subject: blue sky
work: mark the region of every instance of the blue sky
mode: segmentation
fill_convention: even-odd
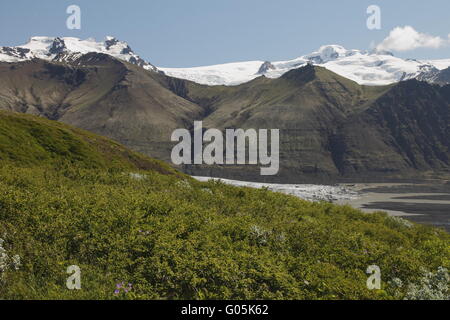
[[[22,0],[0,0],[0,45],[8,46],[22,44],[34,35],[63,36],[103,39],[108,34],[128,42],[134,51],[157,66],[168,67],[185,67],[251,60],[265,60],[274,61],[291,59],[311,52],[326,44],[340,44],[349,49],[369,49],[371,43],[380,43],[395,27],[409,25],[419,32],[424,33],[447,40],[450,32],[450,1],[446,0],[340,0],[305,1],[301,0],[129,0],[42,0],[38,1]],[[450,45],[445,44],[436,48],[424,48],[394,53],[400,57],[425,59],[450,58]],[[66,25],[66,8],[71,4],[80,5],[82,12],[82,30],[67,30]],[[366,10],[369,5],[378,5],[381,9],[382,30],[369,30],[366,26],[367,15]]]

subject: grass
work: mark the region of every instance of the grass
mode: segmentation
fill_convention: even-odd
[[[145,156],[134,152],[113,141],[85,131],[43,118],[0,110],[0,161],[21,166],[50,166],[63,163],[76,165],[85,168],[109,169],[113,168],[120,169],[138,169],[155,170],[164,174],[182,175],[163,162]]]

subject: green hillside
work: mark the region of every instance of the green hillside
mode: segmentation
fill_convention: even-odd
[[[415,224],[380,213],[368,215],[349,207],[303,201],[295,197],[256,189],[231,187],[217,182],[201,183],[177,173],[164,164],[134,153],[111,141],[59,123],[35,117],[1,112],[0,120],[0,299],[400,299],[435,298],[448,299],[448,275],[443,268],[450,268],[450,235],[442,230]],[[372,264],[381,268],[382,286],[381,290],[369,290],[366,285],[367,277],[366,270]],[[67,267],[74,265],[81,267],[81,290],[66,289]],[[114,292],[122,281],[129,291]]]
[[[10,163],[17,166],[42,166],[73,165],[84,168],[105,169],[154,170],[164,174],[179,174],[169,166],[162,162],[142,155],[132,151],[113,141],[77,128],[68,126],[59,122],[48,120],[44,118],[4,111],[0,111],[0,162],[5,163]]]

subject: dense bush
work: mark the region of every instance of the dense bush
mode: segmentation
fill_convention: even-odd
[[[174,170],[167,165],[131,151],[108,139],[46,119],[0,111],[0,299],[404,299],[448,299],[448,270],[450,266],[450,235],[444,231],[418,225],[380,213],[366,214],[346,206],[307,202],[294,197],[256,189],[231,187],[217,182],[200,183]],[[372,264],[381,268],[382,286],[381,290],[368,290],[366,269]],[[67,268],[74,265],[81,267],[81,290],[67,290]]]
[[[346,206],[307,202],[294,197],[256,189],[231,187],[217,182],[202,183],[174,175],[165,175],[149,171],[110,169],[90,169],[75,165],[20,167],[2,164],[0,171],[0,236],[4,241],[2,246],[9,257],[20,257],[20,267],[7,269],[1,274],[0,298],[7,299],[287,299],[396,299],[426,297],[426,294],[413,294],[411,290],[424,292],[424,270],[431,273],[450,268],[449,234],[433,228],[399,221],[381,213],[366,214]],[[67,268],[70,264],[81,267],[82,289],[70,291],[66,288]],[[368,290],[366,268],[374,264],[381,268],[382,290]],[[442,295],[448,297],[448,287],[439,284]]]

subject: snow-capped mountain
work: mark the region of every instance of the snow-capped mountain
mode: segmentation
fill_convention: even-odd
[[[441,71],[450,67],[450,59],[434,60],[419,60],[399,58],[388,52],[353,50],[348,50],[338,45],[331,45],[323,46],[317,51],[291,60],[274,62],[264,61],[252,61],[231,63],[209,66],[186,68],[170,68],[156,67],[138,56],[129,46],[126,42],[120,41],[113,37],[108,37],[102,42],[97,42],[93,39],[83,40],[71,37],[33,37],[27,44],[13,47],[0,47],[0,61],[7,62],[17,62],[29,60],[36,58],[52,61],[66,62],[75,60],[84,54],[93,52],[106,54],[139,66],[147,70],[162,72],[170,76],[188,80],[207,85],[239,85],[261,76],[272,78],[277,78],[289,71],[310,64],[321,66],[342,76],[364,85],[385,85],[413,78],[421,80],[443,84],[448,75],[440,76]]]
[[[32,37],[28,43],[24,45],[12,47],[0,47],[0,61],[9,62],[17,62],[29,60],[36,58],[51,61],[72,61],[84,54],[93,52],[107,54],[119,59],[132,63],[148,70],[157,71],[157,68],[134,53],[126,42],[120,41],[113,37],[107,37],[104,42],[97,42],[93,39],[81,40],[77,38],[69,37]]]
[[[157,68],[167,75],[188,80],[207,85],[236,85],[247,82],[262,75],[271,78],[279,77],[288,71],[308,64],[312,64],[324,67],[342,76],[364,85],[385,85],[413,78],[430,70],[441,70],[450,66],[450,59],[423,61],[399,58],[388,52],[372,52],[357,50],[348,50],[338,45],[329,45],[322,47],[316,52],[291,60],[275,62],[261,61],[252,61],[191,68]]]
[[[421,81],[426,81],[430,83],[441,85],[443,85],[450,84],[450,68],[445,68],[447,69],[440,70],[435,67],[431,67],[433,68],[426,70],[418,75],[416,78],[417,79]]]

